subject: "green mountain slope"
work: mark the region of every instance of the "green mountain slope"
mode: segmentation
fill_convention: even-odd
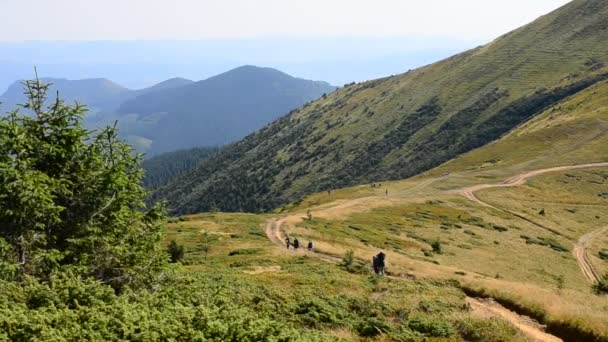
[[[233,211],[258,211],[271,209],[314,192],[368,182],[404,178],[432,168],[458,155],[493,141],[552,106],[608,78],[608,3],[603,1],[576,0],[528,25],[503,36],[491,43],[445,60],[401,75],[349,86],[291,113],[226,149],[203,164],[190,175],[177,179],[154,193],[153,199],[166,198],[177,213],[199,212],[214,208]]]
[[[557,104],[511,132],[499,140],[483,147],[462,155],[427,173],[431,175],[438,175],[448,172],[471,171],[494,171],[498,177],[513,170],[531,170],[549,167],[608,161],[608,101],[608,81],[603,81]]]
[[[141,165],[145,172],[143,184],[146,188],[152,189],[164,185],[172,179],[178,177],[191,171],[197,167],[199,163],[220,151],[218,147],[198,147],[191,149],[165,153],[143,161]]]
[[[295,78],[274,69],[249,66],[243,66],[211,78],[182,87],[146,93],[123,103],[118,111],[122,115],[137,115],[137,122],[127,132],[144,137],[153,141],[148,154],[156,154],[196,146],[210,146],[221,145],[232,142],[241,138],[291,110],[334,90],[334,87],[324,82],[317,82]]]

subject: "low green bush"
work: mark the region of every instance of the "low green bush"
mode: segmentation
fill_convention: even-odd
[[[513,342],[525,340],[525,337],[515,328],[510,324],[502,320],[495,318],[482,319],[468,318],[455,322],[455,326],[459,333],[466,341],[477,342],[492,342],[496,341],[509,342],[513,341]]]
[[[417,317],[411,319],[407,322],[407,326],[412,330],[431,337],[449,337],[455,334],[455,330],[451,324],[445,320],[437,320],[430,318],[423,318]]]
[[[593,289],[596,294],[608,294],[608,274],[607,274],[603,276],[603,277],[600,281],[593,285]]]
[[[256,254],[260,252],[260,249],[254,248],[250,248],[248,249],[239,249],[231,251],[227,254],[230,256],[243,255],[252,255]]]

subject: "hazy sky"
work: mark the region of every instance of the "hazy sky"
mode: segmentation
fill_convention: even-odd
[[[141,88],[175,76],[200,80],[245,64],[273,67],[299,77],[330,82],[339,85],[349,82],[367,80],[404,72],[483,44],[565,4],[568,0],[245,0],[0,0],[0,93],[16,80],[30,78],[36,65],[41,76],[75,79],[105,77],[131,88]]]
[[[132,40],[136,39],[167,40],[179,39],[190,40],[217,38],[256,38],[273,36],[288,37],[340,36],[377,37],[444,37],[465,40],[491,39],[528,22],[568,2],[568,0],[303,0],[291,0],[0,0],[0,41],[41,40]]]

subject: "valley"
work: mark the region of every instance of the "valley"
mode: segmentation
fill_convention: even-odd
[[[321,64],[344,67],[325,71],[329,79],[370,61],[347,51],[369,50],[379,61],[400,59],[378,48],[403,39],[393,35],[403,24],[413,31],[412,52],[438,38],[436,29],[452,34],[470,24],[476,31],[452,37],[455,42],[471,39],[510,17],[510,32],[448,58],[409,70],[402,64],[376,66],[384,71],[402,65],[402,73],[336,87],[326,82],[294,77],[274,68],[243,65],[198,82],[176,77],[142,89],[129,89],[104,78],[79,79],[39,78],[12,84],[0,100],[0,341],[97,341],[440,342],[608,342],[608,0],[556,0],[539,11],[540,2],[433,4],[429,2],[350,2],[316,5],[312,2],[299,4],[267,3],[228,5],[226,14],[204,2],[139,7],[130,22],[155,11],[164,19],[149,37],[164,37],[185,28],[190,35],[213,23],[209,41],[59,42],[7,44],[34,56],[28,46],[48,46],[57,51],[71,51],[81,46],[123,46],[134,62],[152,73],[138,83],[209,61],[195,56],[222,54],[221,63],[205,67],[210,71],[243,59],[243,51],[278,67],[284,59],[299,70]],[[272,50],[269,45],[257,45],[269,34],[284,34],[293,51]],[[205,14],[193,22],[171,19],[173,8]],[[184,64],[157,71],[151,60],[181,60]],[[81,56],[71,72],[96,66]],[[387,8],[399,8],[400,22],[389,22]],[[288,31],[299,22],[312,37]],[[446,17],[429,25],[422,14]],[[158,46],[182,48],[159,53]],[[55,20],[48,31],[69,21]],[[360,41],[371,45],[352,49]]]

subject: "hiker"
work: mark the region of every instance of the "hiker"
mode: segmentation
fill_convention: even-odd
[[[388,190],[389,189],[385,190],[385,195],[388,196]]]
[[[295,237],[293,244],[294,249],[297,250],[300,246],[299,240],[296,238]]]
[[[290,240],[289,236],[287,236],[285,240],[286,245],[287,249],[289,249],[291,241]]]
[[[372,258],[372,264],[374,273],[378,275],[384,275],[385,261],[385,259],[386,255],[382,252],[380,252],[380,253]]]
[[[386,255],[382,252],[380,252],[376,257],[377,270],[377,274],[380,275],[385,275],[384,271],[385,267],[385,259]]]
[[[314,247],[314,243],[311,241],[309,241],[307,247],[308,251],[312,252],[312,251]]]

